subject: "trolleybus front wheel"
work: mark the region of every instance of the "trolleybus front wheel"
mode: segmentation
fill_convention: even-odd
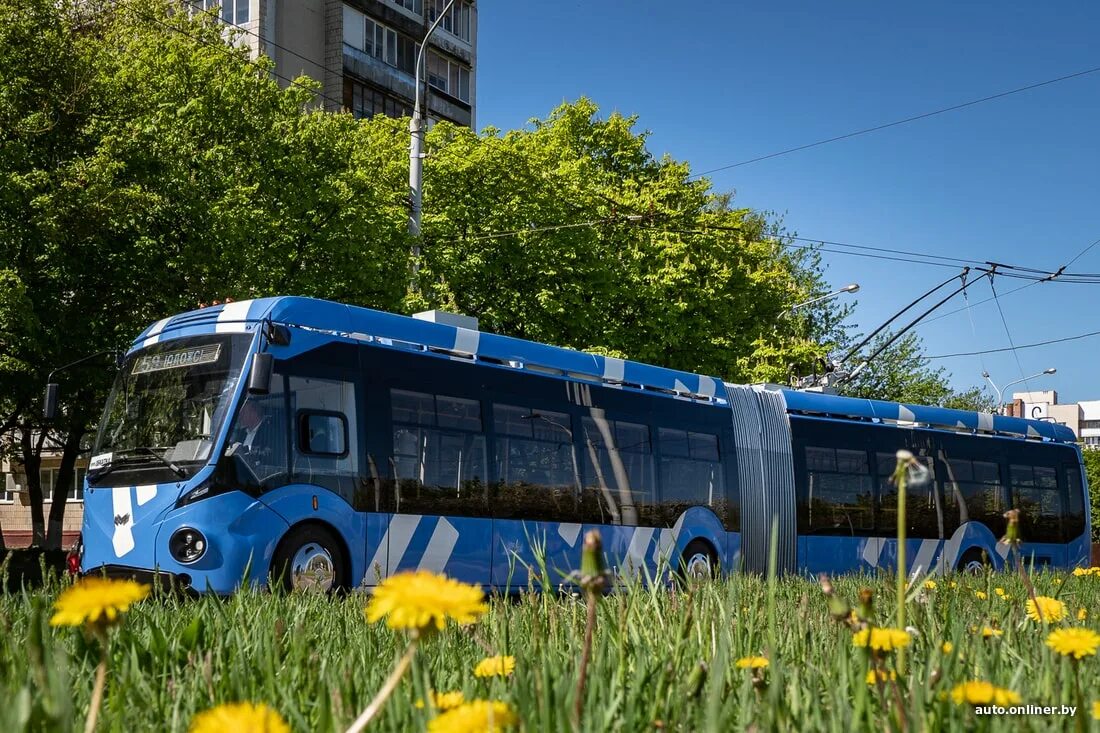
[[[331,532],[317,525],[305,525],[291,530],[280,543],[275,553],[272,564],[273,578],[287,590],[314,590],[322,592],[340,591],[344,586],[347,570],[342,548]]]
[[[983,573],[991,567],[985,552],[978,548],[971,548],[964,553],[958,563],[958,571],[965,572],[974,574]]]

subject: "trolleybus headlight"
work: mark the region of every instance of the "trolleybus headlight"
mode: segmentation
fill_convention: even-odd
[[[204,535],[197,530],[185,527],[178,530],[172,535],[169,544],[169,550],[174,559],[183,564],[188,564],[196,562],[204,555],[207,548],[207,541]]]

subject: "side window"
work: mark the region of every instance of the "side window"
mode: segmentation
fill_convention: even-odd
[[[809,531],[814,534],[867,535],[873,528],[873,500],[872,479],[865,451],[812,446],[805,446],[806,473],[807,523]]]
[[[476,400],[396,389],[390,391],[394,457],[392,467],[397,483],[395,512],[466,516],[488,516],[487,497],[486,442],[482,427],[481,404]]]
[[[1081,476],[1081,468],[1079,464],[1066,464],[1064,467],[1066,479],[1066,509],[1063,521],[1064,540],[1069,541],[1078,538],[1085,530],[1085,494]],[[1093,519],[1100,522],[1100,516]],[[1100,487],[1096,487],[1096,491],[1100,491]]]
[[[592,410],[591,417],[582,418],[585,461],[585,484],[581,499],[582,521],[611,524],[635,525],[649,522],[650,516],[640,520],[653,504],[655,485],[650,428],[646,425],[606,419],[599,410]]]
[[[943,462],[943,482],[945,498],[945,513],[951,514],[951,525],[957,515],[959,525],[972,521],[984,522],[997,538],[1003,537],[1007,524],[1002,514],[1009,508],[1007,492],[1001,480],[999,463],[956,458],[946,458]]]
[[[286,484],[288,475],[286,394],[284,390],[284,377],[276,373],[271,381],[269,394],[263,395],[247,394],[238,411],[226,442],[226,456],[238,456],[254,476],[241,476],[242,471],[247,474],[239,464],[235,475],[226,479],[246,484],[257,484],[260,490],[267,491]]]
[[[504,404],[493,404],[496,462],[498,483],[493,498],[493,516],[504,518],[519,518],[553,521],[580,521],[580,484],[579,466],[573,443],[573,428],[568,414]]]
[[[928,457],[916,457],[929,471],[930,480],[921,486],[907,486],[906,497],[906,511],[907,535],[912,538],[939,538],[939,522],[936,503],[936,485],[932,459]],[[878,505],[877,526],[879,535],[890,536],[896,532],[898,499],[897,490],[891,479],[897,465],[896,453],[881,453],[876,453],[878,485]]]
[[[659,526],[668,526],[677,519],[682,512],[691,507],[700,505],[714,507],[721,516],[725,510],[725,489],[724,473],[719,450],[718,436],[714,434],[668,428],[658,428],[658,443],[660,455],[659,470],[661,494]]]
[[[1009,469],[1014,509],[1020,510],[1021,528],[1021,537],[1022,541],[1043,542],[1061,542],[1061,527],[1062,505],[1058,485],[1056,469],[1049,467],[1012,464]]]
[[[296,418],[291,465],[292,481],[326,487],[352,504],[359,474],[355,412],[356,408],[355,384],[344,381],[293,376],[289,378],[290,405]]]

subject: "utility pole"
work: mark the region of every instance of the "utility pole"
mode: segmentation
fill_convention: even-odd
[[[415,89],[415,97],[413,114],[409,124],[410,137],[410,162],[409,173],[410,207],[408,230],[412,238],[410,290],[414,293],[419,293],[419,260],[421,248],[422,172],[424,129],[424,122],[421,110],[421,71],[424,54],[431,36],[453,5],[455,0],[449,0],[429,28],[421,43],[416,62],[414,79]]]

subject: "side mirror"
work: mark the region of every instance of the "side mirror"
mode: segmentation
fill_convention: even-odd
[[[258,353],[253,356],[248,385],[248,394],[265,395],[269,393],[274,360],[273,356],[268,353]]]
[[[43,408],[43,417],[48,420],[56,418],[59,389],[58,383],[48,383],[46,387]]]

